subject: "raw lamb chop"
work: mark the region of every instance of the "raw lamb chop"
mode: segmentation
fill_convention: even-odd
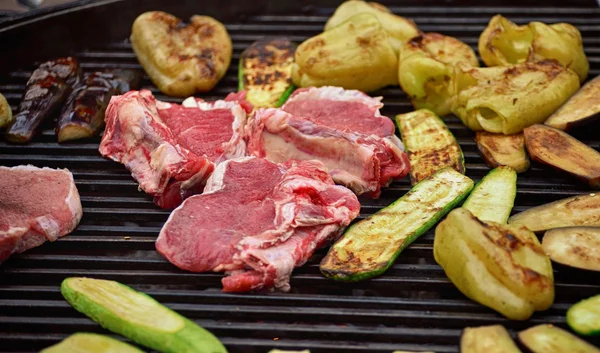
[[[350,129],[341,130],[317,123],[306,118],[293,115],[279,109],[269,109],[257,110],[247,125],[248,154],[266,158],[276,163],[284,162],[291,159],[302,160],[317,159],[324,163],[335,182],[346,186],[359,195],[368,192],[375,198],[379,196],[381,187],[386,186],[394,179],[403,178],[409,171],[410,166],[399,139],[392,137],[380,137],[375,134],[368,135],[350,131]],[[388,118],[376,118],[383,121]]]
[[[39,168],[29,165],[9,168],[0,166],[0,227],[0,263],[14,253],[19,253],[42,244],[47,240],[52,241],[69,233],[75,229],[82,217],[82,207],[72,174],[67,169],[59,170],[47,168]]]
[[[214,102],[205,102],[199,99],[189,98],[181,105],[157,101],[149,90],[129,92],[112,98],[106,112],[106,129],[99,148],[102,155],[125,165],[139,184],[140,189],[155,197],[155,203],[164,208],[173,208],[180,204],[186,196],[201,192],[205,181],[214,170],[215,164],[227,159],[245,155],[245,143],[242,138],[246,115],[245,107],[236,100],[244,97],[235,96],[230,100],[222,100]]]
[[[240,292],[265,288],[275,288],[282,291],[289,291],[289,278],[293,268],[303,265],[317,248],[337,238],[341,232],[359,213],[360,205],[355,195],[348,189],[335,184],[320,161],[290,161],[278,165],[261,158],[245,157],[226,161],[218,165],[207,183],[203,194],[189,197],[171,215],[161,231],[156,244],[157,250],[171,262],[182,269],[196,272],[213,271],[225,271],[229,276],[222,280],[223,290],[229,292]]]

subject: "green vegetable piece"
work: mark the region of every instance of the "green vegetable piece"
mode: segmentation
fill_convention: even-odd
[[[186,318],[159,303],[145,294],[138,292],[127,286],[113,281],[74,277],[65,279],[61,286],[61,291],[66,300],[77,310],[86,315],[106,329],[124,336],[140,344],[163,353],[227,353],[226,349],[215,336]]]
[[[467,209],[476,217],[482,221],[492,221],[497,223],[506,224],[513,206],[517,191],[517,175],[513,168],[501,166],[490,171],[475,187],[463,205],[463,208]]]
[[[39,353],[142,353],[144,352],[135,347],[107,336],[89,333],[75,333],[59,343],[43,350]]]
[[[352,282],[367,279],[381,274],[386,271],[405,248],[432,227],[441,218],[463,200],[473,187],[474,183],[471,179],[449,167],[441,170],[413,187],[410,191],[390,205],[371,216],[349,227],[342,238],[333,245],[321,263],[320,270],[326,276],[336,280]]]
[[[600,295],[597,295],[581,301],[572,306],[568,311],[566,317],[568,325],[577,333],[584,336],[594,336],[600,334]]]

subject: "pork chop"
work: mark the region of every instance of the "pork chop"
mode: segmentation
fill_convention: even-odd
[[[75,229],[82,217],[82,207],[72,174],[67,169],[59,170],[47,168],[39,168],[29,165],[9,168],[0,166],[0,217],[0,263],[14,253],[19,253],[42,244],[47,240],[52,241],[69,233]]]
[[[192,98],[186,100],[183,105],[157,101],[149,90],[129,92],[111,99],[105,115],[106,127],[99,150],[102,155],[125,165],[139,184],[140,189],[153,196],[156,204],[164,208],[173,208],[180,204],[185,197],[202,191],[204,183],[214,169],[216,163],[226,159],[245,155],[245,143],[242,137],[247,112],[238,101],[226,101],[206,102]]]
[[[229,276],[223,279],[223,291],[240,292],[265,288],[274,288],[284,291],[289,290],[289,277],[293,269],[305,263],[315,249],[336,238],[340,233],[359,213],[360,205],[355,195],[345,188],[334,184],[322,163],[315,161],[289,161],[283,164],[276,164],[262,158],[246,157],[226,161],[218,165],[207,183],[203,194],[190,197],[172,213],[162,229],[156,243],[157,250],[171,262],[182,269],[195,272],[214,271],[225,271]]]

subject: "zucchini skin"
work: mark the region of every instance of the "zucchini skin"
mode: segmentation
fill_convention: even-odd
[[[567,323],[571,329],[580,335],[585,336],[596,336],[600,335],[600,295],[597,295],[581,301],[571,306],[567,312],[566,317]]]
[[[226,349],[215,336],[188,319],[165,307],[149,296],[120,283],[116,282],[121,289],[126,292],[132,292],[137,296],[144,298],[164,308],[183,323],[182,327],[174,332],[162,331],[134,323],[129,320],[122,318],[81,292],[70,288],[69,281],[82,279],[78,278],[66,278],[61,285],[61,292],[66,300],[78,311],[86,315],[106,329],[124,336],[139,344],[164,353],[227,353]]]
[[[503,224],[507,223],[509,217],[514,204],[517,192],[517,173],[510,167],[501,166],[490,171],[480,182],[476,184],[472,192],[463,204],[463,208],[467,209],[476,217],[483,221],[491,221]],[[502,201],[503,195],[507,195],[506,199]],[[500,201],[497,203],[492,201]]]
[[[320,265],[320,269],[323,275],[334,280],[346,282],[356,282],[375,277],[383,273],[392,265],[403,250],[432,227],[445,215],[460,203],[469,193],[473,187],[474,183],[471,179],[457,172],[452,167],[446,167],[418,184],[403,196],[387,207],[382,209],[370,217],[356,223],[348,228],[342,237],[332,246]],[[361,254],[352,253],[348,251],[343,243],[346,238],[351,240],[347,243],[352,243],[356,236],[353,231],[362,225],[369,223],[374,224],[378,221],[378,217],[401,217],[407,212],[392,210],[401,202],[406,201],[410,203],[417,203],[409,198],[421,198],[428,195],[419,195],[420,189],[427,188],[429,183],[452,183],[450,190],[462,187],[453,199],[441,207],[415,230],[404,238],[401,244],[386,261],[375,263],[369,258],[370,264],[366,264],[366,268],[362,267],[365,263],[361,258]],[[349,254],[346,262],[338,257],[340,253]],[[448,179],[452,177],[461,180],[453,183]],[[395,244],[386,244],[391,247]],[[384,218],[383,222],[388,220]]]

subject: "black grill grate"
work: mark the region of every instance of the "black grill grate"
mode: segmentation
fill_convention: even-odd
[[[39,137],[28,146],[14,146],[0,141],[0,165],[33,164],[39,166],[69,168],[74,174],[84,207],[84,217],[78,229],[69,236],[12,258],[0,267],[0,352],[34,352],[78,331],[104,332],[101,328],[71,308],[60,296],[59,284],[66,276],[87,276],[117,280],[144,291],[212,331],[225,343],[231,352],[265,352],[272,348],[308,348],[313,352],[390,352],[397,349],[457,352],[461,329],[467,325],[504,324],[513,332],[540,322],[565,326],[564,315],[570,305],[582,298],[600,293],[600,277],[596,274],[556,266],[556,302],[550,310],[535,315],[528,322],[510,322],[484,307],[465,299],[446,278],[432,256],[432,231],[423,236],[404,252],[386,274],[373,280],[355,284],[339,284],[319,275],[318,264],[324,252],[320,251],[303,267],[293,272],[291,293],[231,295],[220,293],[220,274],[196,274],[179,271],[154,251],[154,241],[169,213],[154,206],[150,197],[137,190],[137,185],[122,166],[102,158],[97,151],[98,139],[58,146],[50,122]],[[581,30],[591,66],[591,77],[600,74],[600,10],[595,8],[491,8],[397,7],[393,11],[414,19],[423,31],[434,31],[454,36],[473,46],[491,16],[499,12],[520,23],[536,20],[550,22],[571,22]],[[226,24],[234,43],[234,58],[228,74],[206,99],[222,98],[237,87],[237,60],[241,51],[253,41],[263,37],[285,36],[298,42],[319,32],[334,8],[313,8],[304,16],[256,16]],[[519,176],[515,211],[569,196],[588,192],[585,187],[570,178],[534,164],[529,172]],[[75,53],[87,71],[111,67],[140,68],[128,42],[124,40],[107,46]],[[471,133],[454,117],[446,121],[464,149],[468,175],[478,181],[488,170],[479,156]],[[0,79],[0,90],[15,109],[34,64],[30,64]],[[368,216],[409,190],[408,180],[401,180],[385,190],[379,200],[363,200],[361,217]],[[390,116],[412,110],[408,100],[400,88],[386,88],[377,93],[384,96],[384,114]],[[600,149],[600,139],[596,134],[599,124],[572,133],[595,148]],[[175,101],[160,94],[147,78],[142,82],[162,100]]]

